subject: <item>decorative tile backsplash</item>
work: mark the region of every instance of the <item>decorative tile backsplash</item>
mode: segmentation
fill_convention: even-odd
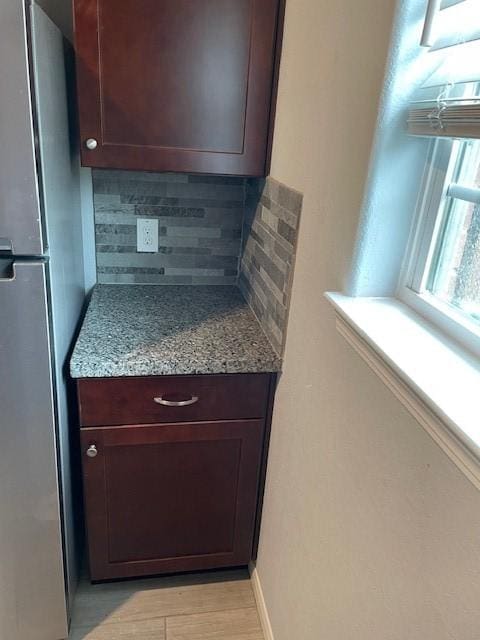
[[[235,284],[238,278],[245,195],[245,180],[241,178],[101,170],[93,170],[97,271],[98,283],[213,284]],[[136,252],[136,220],[140,218],[156,217],[159,221],[159,252],[154,254]]]
[[[289,307],[298,228],[303,198],[302,194],[283,185],[269,177],[265,180],[179,174],[161,174],[127,171],[93,170],[97,271],[97,282],[113,284],[218,284],[239,286],[278,354],[283,355]],[[159,222],[159,253],[138,253],[136,249],[136,219],[156,217]]]
[[[283,185],[269,176],[266,180],[250,179],[246,181],[246,202],[243,235],[243,247],[239,280],[239,286],[278,354],[282,356],[285,342],[298,231],[303,199],[302,194]]]

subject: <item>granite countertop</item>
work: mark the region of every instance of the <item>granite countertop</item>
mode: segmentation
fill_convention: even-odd
[[[233,286],[188,286],[96,285],[70,363],[71,377],[83,378],[200,374],[275,372],[281,370],[281,360],[275,353],[258,322],[238,289]]]

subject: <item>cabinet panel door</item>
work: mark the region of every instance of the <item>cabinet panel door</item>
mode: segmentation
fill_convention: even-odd
[[[87,429],[81,431],[85,497],[91,576],[95,580],[247,564],[251,559],[264,426],[263,421],[236,421],[231,422],[195,423]],[[98,453],[95,457],[88,457],[86,452],[94,444]]]
[[[163,171],[175,171],[248,175],[263,175],[265,170],[273,79],[279,0],[75,0],[75,31],[83,163],[88,166]],[[85,143],[92,137],[99,145],[90,151]]]

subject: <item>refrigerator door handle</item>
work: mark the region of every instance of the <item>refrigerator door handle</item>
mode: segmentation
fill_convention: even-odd
[[[12,242],[8,238],[0,237],[0,251],[4,252],[13,253],[13,249]]]

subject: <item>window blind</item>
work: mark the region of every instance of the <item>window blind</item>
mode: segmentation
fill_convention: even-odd
[[[459,138],[480,138],[480,0],[444,0],[440,3],[436,0],[429,0],[422,39],[433,40],[428,55],[432,72],[415,96],[410,106],[408,118],[408,131],[411,135]]]
[[[480,98],[475,102],[455,102],[443,103],[440,107],[428,108],[421,107],[416,108],[412,106],[410,110],[408,121],[408,127],[409,133],[413,135],[442,137],[459,138],[480,138]]]

